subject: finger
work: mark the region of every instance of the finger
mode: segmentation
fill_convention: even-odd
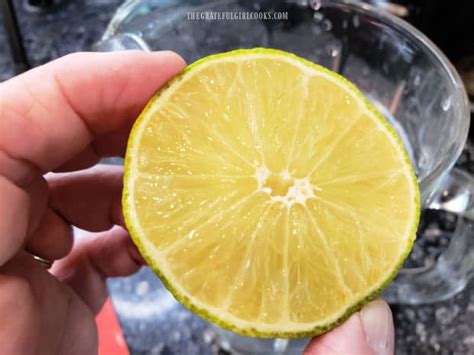
[[[362,311],[353,315],[343,324],[337,328],[319,337],[314,338],[306,348],[304,354],[307,355],[336,355],[343,354],[366,355],[393,355],[394,349],[394,331],[392,315],[389,307],[384,301],[379,299],[365,306]]]
[[[91,167],[95,165],[100,161],[101,157],[96,151],[91,144],[78,154],[71,159],[66,162],[59,167],[55,169],[55,172],[66,172],[80,170],[85,169]]]
[[[35,255],[50,260],[54,260],[62,258],[70,252],[73,242],[72,226],[68,223],[52,209],[48,207],[39,225],[28,239],[26,246],[26,250]]]
[[[60,282],[32,259],[31,255],[24,252],[20,252],[1,268],[0,279],[0,314],[2,314],[2,321],[0,325],[0,339],[8,341],[1,342],[2,354],[71,354],[94,354],[97,346],[97,332],[92,312],[76,294],[66,285]]]
[[[387,303],[380,298],[365,306],[360,313],[362,324],[367,342],[376,355],[394,355],[394,326],[392,313]]]
[[[42,175],[40,170],[39,170],[32,164],[24,160],[20,161],[10,156],[4,151],[0,150],[0,175],[7,177],[12,181],[16,183],[20,187],[26,187],[34,180],[38,177]],[[3,103],[0,96],[0,122],[3,116]],[[0,86],[0,94],[1,96],[1,84]]]
[[[109,231],[102,235],[97,236],[89,241],[89,243],[85,243],[85,251],[95,269],[105,277],[109,277],[128,276],[138,271],[141,266],[144,265],[144,261],[130,237],[129,233],[122,227],[116,226]]]
[[[137,52],[118,53],[87,53],[71,55],[23,74],[0,85],[0,174],[18,186],[27,188],[42,173],[53,169],[67,162],[83,151],[98,137],[105,137],[105,142],[95,142],[96,146],[105,152],[123,149],[123,147],[112,147],[107,144],[118,144],[117,139],[112,132],[123,132],[129,127],[151,95],[165,82],[183,69],[184,63],[181,58],[170,52],[153,53]],[[2,218],[6,216],[12,217],[0,222],[0,264],[16,253],[23,244],[27,230],[29,209],[28,198],[5,181],[1,181],[0,188]]]
[[[22,246],[25,240],[27,230],[28,218],[28,213],[29,203],[28,194],[10,181],[0,175],[0,214],[1,218],[0,223],[0,267],[14,255],[15,255]]]
[[[31,348],[38,348],[39,338],[37,329],[40,327],[41,315],[39,309],[35,301],[35,295],[28,281],[21,275],[8,273],[8,271],[4,266],[1,274],[0,272],[0,314],[2,314],[2,322],[0,322],[0,341],[2,353],[9,354],[31,354]],[[20,269],[26,267],[23,263],[18,265]]]
[[[105,277],[122,276],[126,276],[138,271],[143,264],[143,260],[131,240],[126,230],[117,226],[106,232],[92,234],[84,239],[79,241],[71,253],[65,258],[55,263],[50,271],[59,279],[69,284],[75,291],[94,312],[98,313],[106,299],[107,293],[105,282]]]
[[[57,172],[65,172],[83,169],[94,166],[99,161],[101,157],[118,156],[124,156],[125,154],[126,146],[132,123],[131,123],[123,128],[115,132],[112,132],[96,137],[86,149],[55,170]]]
[[[124,225],[121,207],[121,197],[123,184],[122,180],[123,176],[123,168],[118,166],[101,165],[92,168],[76,172],[63,174],[49,174],[47,177],[50,193],[49,205],[63,217],[68,222],[82,229],[90,231],[103,231],[108,230],[115,225]]]
[[[47,204],[48,198],[48,187],[46,181],[42,176],[37,176],[31,183],[24,187],[24,189],[29,196],[28,227],[27,235],[29,236],[38,226],[45,212]]]
[[[35,166],[43,172],[50,171],[65,163],[84,150],[95,138],[130,127],[133,121],[150,98],[163,84],[182,70],[186,64],[181,58],[172,52],[159,52],[151,53],[136,51],[114,53],[91,53],[71,54],[0,84],[0,151],[14,160],[9,164],[15,175],[0,165],[0,173],[12,179],[17,177],[19,184],[30,176]],[[22,176],[18,177],[18,171],[26,171]],[[105,145],[104,150],[110,149]]]

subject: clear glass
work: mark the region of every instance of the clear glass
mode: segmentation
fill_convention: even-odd
[[[241,48],[265,47],[276,48],[294,53],[342,74],[354,83],[384,115],[396,130],[404,142],[416,172],[421,190],[423,209],[442,209],[461,215],[451,243],[433,265],[408,269],[404,268],[385,292],[384,297],[391,302],[418,304],[437,301],[451,296],[462,289],[473,274],[474,266],[473,226],[474,222],[474,178],[466,173],[451,169],[459,156],[466,141],[469,127],[469,109],[467,96],[460,78],[451,64],[429,39],[404,21],[379,9],[361,2],[342,0],[313,1],[303,0],[254,1],[238,0],[199,1],[195,0],[146,0],[142,1],[127,1],[117,12],[96,49],[101,50],[139,49],[146,50],[174,50],[190,63],[206,55]],[[246,353],[291,353],[300,351],[306,342],[301,340],[255,341],[222,330],[223,346]],[[287,19],[278,20],[192,19],[190,14],[237,12],[252,13],[258,11],[287,13]]]

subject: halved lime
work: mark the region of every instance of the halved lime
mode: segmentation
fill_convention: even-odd
[[[289,53],[267,49],[236,50],[211,56],[194,63],[153,97],[133,127],[126,155],[123,204],[127,225],[136,244],[149,264],[179,301],[203,317],[240,334],[263,337],[297,337],[318,334],[332,328],[381,292],[394,276],[412,247],[419,218],[419,194],[416,177],[403,146],[393,129],[350,82],[337,74]]]

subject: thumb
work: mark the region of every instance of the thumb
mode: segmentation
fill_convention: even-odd
[[[362,355],[393,355],[394,351],[394,329],[392,315],[390,309],[385,301],[378,299],[367,305],[359,312],[351,316],[347,321],[337,328],[319,337],[314,338],[310,343],[305,350],[304,355],[337,355],[341,354]]]

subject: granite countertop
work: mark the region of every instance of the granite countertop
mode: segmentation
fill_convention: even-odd
[[[117,279],[108,284],[132,354],[216,354],[222,352],[218,347],[215,333],[211,326],[179,305],[162,287],[158,280],[147,268],[131,278]],[[22,5],[23,1],[15,1],[28,55],[31,65],[36,66],[68,53],[90,49],[94,42],[99,39],[114,11],[122,0],[86,0],[82,1],[57,0],[58,5],[52,10],[44,13],[26,12]],[[465,290],[449,300],[429,305],[416,306],[392,305],[396,328],[396,354],[474,354],[474,283],[471,279]],[[2,28],[0,28],[0,82],[14,75],[6,39]],[[471,129],[471,139],[458,164],[474,174],[474,149]],[[438,241],[434,239],[419,244],[414,248],[413,258],[424,251],[432,249],[434,256],[437,248],[447,241]],[[438,219],[429,217],[423,222],[430,224],[440,223]],[[441,222],[448,225],[453,222],[447,218]],[[158,298],[160,302],[152,302]],[[168,318],[171,313],[172,319]]]

